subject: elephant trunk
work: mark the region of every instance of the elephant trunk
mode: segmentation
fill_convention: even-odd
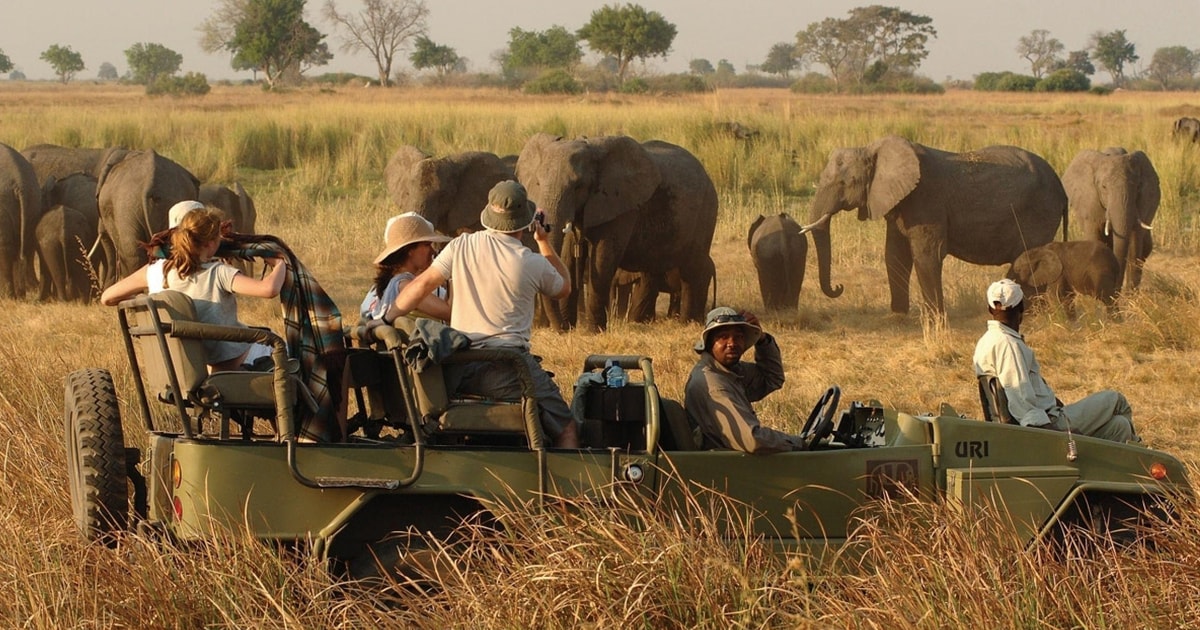
[[[813,241],[817,256],[819,279],[822,292],[828,297],[835,298],[842,296],[844,287],[840,284],[835,287],[831,284],[831,238],[827,223],[824,227],[811,230]]]

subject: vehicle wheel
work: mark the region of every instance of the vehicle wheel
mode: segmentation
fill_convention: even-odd
[[[64,425],[69,487],[74,519],[78,528],[87,540],[114,544],[114,534],[125,529],[128,520],[129,504],[128,479],[126,468],[126,452],[115,389],[109,371],[101,369],[89,368],[73,372],[67,376],[65,386]]]
[[[1089,553],[1102,548],[1128,549],[1144,545],[1153,546],[1153,539],[1149,534],[1156,524],[1161,525],[1167,517],[1167,508],[1153,497],[1140,495],[1127,496],[1109,495],[1088,496],[1080,497],[1059,523],[1052,541],[1062,552]]]

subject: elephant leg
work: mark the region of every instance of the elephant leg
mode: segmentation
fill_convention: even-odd
[[[923,302],[923,308],[942,317],[945,313],[942,280],[943,264],[947,251],[945,239],[940,229],[929,226],[920,226],[911,230],[909,241],[913,264],[921,290]]]
[[[907,237],[903,235],[893,220],[888,220],[885,247],[885,264],[891,298],[891,311],[900,314],[907,314],[909,309],[909,284],[913,266],[913,256],[910,242]]]
[[[687,266],[681,266],[679,270],[679,290],[681,310],[681,316],[684,321],[702,322],[706,313],[705,304],[709,288],[715,281],[715,270],[711,260],[705,252],[701,259],[693,261]]]
[[[657,279],[654,274],[642,272],[632,293],[632,306],[628,313],[629,319],[641,323],[645,323],[653,321],[656,315],[656,307],[659,290]]]

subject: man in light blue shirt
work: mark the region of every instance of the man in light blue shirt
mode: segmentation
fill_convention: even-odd
[[[1021,287],[1011,280],[1005,279],[992,284],[987,291],[988,308],[992,318],[988,323],[988,329],[978,342],[974,354],[974,368],[977,376],[988,375],[996,376],[1004,389],[1010,414],[1022,425],[1077,433],[1120,442],[1137,441],[1132,424],[1132,410],[1124,395],[1113,390],[1098,392],[1070,405],[1063,405],[1043,378],[1036,357],[1019,332],[1025,306]]]

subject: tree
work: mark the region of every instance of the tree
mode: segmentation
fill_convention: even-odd
[[[721,86],[729,86],[734,82],[736,74],[736,69],[727,59],[720,59],[716,65],[716,68],[712,78],[714,84]]]
[[[1164,89],[1169,89],[1173,87],[1189,87],[1196,73],[1200,68],[1200,51],[1193,51],[1184,46],[1177,46],[1158,48],[1154,54],[1147,70],[1148,75]]]
[[[451,47],[437,44],[423,35],[416,37],[414,50],[408,58],[417,70],[430,68],[435,69],[439,78],[443,77],[455,71],[463,59]]]
[[[108,62],[103,62],[99,68],[97,78],[101,80],[110,81],[119,79],[119,74],[115,66]]]
[[[124,51],[132,83],[146,85],[153,83],[160,76],[167,76],[174,75],[179,69],[182,63],[182,55],[160,44],[154,43],[137,43]]]
[[[797,33],[796,56],[802,61],[813,61],[826,67],[839,92],[854,84],[889,82],[910,76],[928,55],[927,42],[937,35],[931,18],[891,7],[873,6],[852,9],[846,19],[829,18],[809,24],[806,30]]]
[[[1106,33],[1098,31],[1091,36],[1090,43],[1091,56],[1100,66],[1111,75],[1114,85],[1119,86],[1124,83],[1124,64],[1136,62],[1139,58],[1136,52],[1135,45],[1127,40],[1125,30],[1121,29]]]
[[[689,72],[692,74],[702,76],[713,74],[716,71],[710,61],[706,59],[693,59],[689,61]]]
[[[338,12],[333,0],[327,0],[324,9],[324,16],[344,32],[342,52],[366,50],[376,62],[380,85],[390,85],[390,76],[395,55],[405,48],[407,42],[411,39],[423,36],[426,32],[426,22],[429,12],[423,0],[363,0],[364,8],[359,14],[343,14]],[[439,76],[445,73],[439,71]]]
[[[1086,76],[1093,76],[1096,70],[1095,66],[1091,63],[1088,50],[1077,50],[1069,53],[1065,61],[1060,61],[1051,69],[1055,71],[1065,69],[1074,70]]]
[[[232,53],[231,65],[235,70],[250,69],[262,72],[268,85],[272,87],[284,76],[299,76],[309,67],[326,64],[332,57],[323,41],[324,36],[303,19],[305,0],[220,0],[213,14],[201,26],[201,47],[208,52],[226,50]]]
[[[589,22],[577,31],[578,38],[586,41],[593,51],[615,57],[618,61],[618,81],[623,82],[629,63],[635,59],[645,60],[650,57],[667,55],[677,33],[677,28],[656,11],[648,11],[636,4],[606,6],[592,12]]]
[[[0,49],[0,73],[10,72],[14,67],[14,66],[10,58]]]
[[[523,69],[530,69],[538,71],[549,69],[570,69],[582,59],[583,55],[576,36],[564,27],[555,25],[545,31],[527,31],[517,27],[510,29],[507,51],[501,56],[501,65],[505,72],[510,74]]]
[[[1020,56],[1030,63],[1032,74],[1035,78],[1041,79],[1044,75],[1053,70],[1060,61],[1060,56],[1066,47],[1057,39],[1049,36],[1049,31],[1044,29],[1035,29],[1029,35],[1020,37],[1016,50]]]
[[[799,67],[799,63],[796,57],[795,45],[784,42],[773,45],[769,51],[766,59],[760,68],[764,73],[777,74],[783,77],[787,77],[794,70]]]
[[[75,51],[68,46],[61,46],[56,43],[41,53],[40,58],[50,64],[62,83],[66,84],[73,78],[76,73],[85,69],[84,63],[81,54]]]

